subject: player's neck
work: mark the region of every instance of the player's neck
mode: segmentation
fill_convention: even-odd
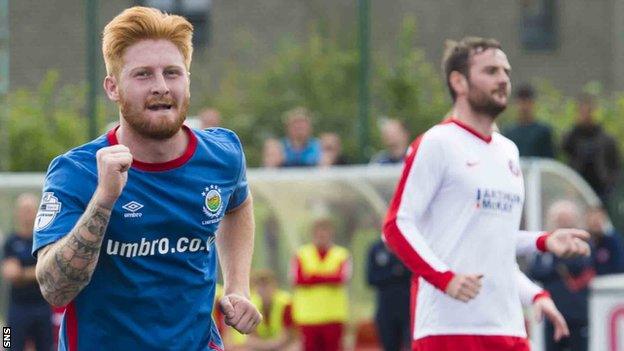
[[[467,103],[463,104],[458,101],[454,106],[452,113],[452,117],[462,122],[476,131],[480,134],[484,136],[489,137],[493,134],[494,128],[494,118],[488,115],[480,113],[475,112]]]
[[[134,160],[149,163],[161,163],[173,160],[184,154],[189,142],[187,135],[182,128],[173,136],[170,138],[162,140],[153,139],[144,137],[132,130],[129,126],[122,122],[116,133],[117,140],[122,144],[129,148]]]

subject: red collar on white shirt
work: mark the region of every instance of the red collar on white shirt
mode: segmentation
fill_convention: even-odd
[[[491,135],[487,136],[480,133],[470,126],[459,120],[453,117],[449,117],[451,118],[446,119],[442,124],[454,123],[467,131],[487,143],[490,143],[492,139]]]

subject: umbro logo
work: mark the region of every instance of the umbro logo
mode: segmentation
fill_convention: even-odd
[[[122,208],[128,212],[124,213],[124,218],[137,218],[142,216],[142,213],[138,212],[136,211],[138,211],[144,207],[145,206],[135,201],[132,201],[122,206]]]
[[[121,207],[124,209],[131,212],[135,212],[144,207],[143,205],[135,201],[132,201]]]

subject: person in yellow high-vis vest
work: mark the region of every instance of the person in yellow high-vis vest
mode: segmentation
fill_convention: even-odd
[[[225,342],[226,350],[239,351],[286,351],[295,349],[297,345],[297,335],[292,316],[292,299],[291,294],[278,288],[275,275],[271,270],[262,269],[254,272],[252,279],[252,289],[251,300],[254,306],[263,313],[263,319],[254,332],[248,335],[239,334],[235,329],[229,329]]]
[[[345,248],[334,244],[335,227],[332,221],[328,219],[319,219],[314,222],[312,230],[312,243],[299,248],[293,260],[292,270],[294,278],[293,313],[294,320],[301,330],[304,351],[340,351],[344,326],[348,316],[347,286],[350,275],[351,268],[349,251]]]
[[[254,274],[253,285],[255,291],[251,299],[253,304],[263,313],[264,319],[258,326],[254,333],[250,334],[245,344],[249,351],[276,351],[289,350],[295,346],[296,336],[296,332],[292,316],[292,298],[290,293],[277,288],[277,281],[273,272],[269,270],[259,270]]]

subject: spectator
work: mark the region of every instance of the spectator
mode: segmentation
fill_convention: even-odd
[[[272,168],[277,168],[283,166],[284,160],[284,151],[283,144],[278,140],[273,138],[269,138],[264,141],[263,150],[263,167]]]
[[[535,90],[529,85],[524,85],[519,88],[516,94],[516,99],[518,111],[517,116],[517,122],[509,128],[503,131],[503,134],[513,141],[517,146],[521,157],[541,157],[554,158],[554,150],[552,134],[552,129],[548,126],[537,121],[534,110],[535,106]]]
[[[585,94],[578,99],[578,115],[576,123],[572,130],[565,135],[562,148],[568,158],[569,165],[578,172],[591,186],[606,204],[615,186],[620,167],[620,156],[616,142],[613,137],[606,133],[594,118],[595,101],[591,95]]]
[[[34,194],[24,193],[17,198],[15,212],[15,232],[9,236],[4,246],[4,258],[2,264],[2,273],[3,279],[11,284],[11,288],[8,312],[8,324],[12,329],[12,349],[23,350],[27,339],[34,341],[37,350],[50,350],[53,344],[51,308],[42,296],[36,278],[35,271],[36,259],[30,254],[33,242],[33,229],[38,206],[38,199]]]
[[[616,231],[612,225],[608,222],[606,211],[599,207],[588,209],[586,216],[588,230],[591,235],[592,247],[592,257],[593,265],[597,275],[624,273],[624,244],[620,233]]]
[[[248,336],[245,345],[247,351],[275,351],[290,350],[296,346],[296,332],[292,317],[292,302],[291,295],[287,292],[277,288],[277,281],[273,272],[269,270],[259,270],[254,274],[253,283],[254,293],[252,296],[252,301],[257,308],[262,312],[263,320],[258,326],[255,332]]]
[[[286,137],[282,139],[285,156],[284,167],[298,167],[315,166],[319,163],[321,156],[321,147],[318,139],[312,137],[311,113],[305,108],[298,107],[291,110],[286,113]]]
[[[293,260],[292,271],[294,275],[293,316],[302,333],[304,351],[340,351],[344,327],[348,314],[347,285],[350,276],[350,260],[348,250],[333,243],[336,228],[330,219],[320,219],[314,222],[312,232],[312,242],[299,248]]]
[[[578,351],[585,351],[588,347],[588,285],[595,274],[590,257],[582,257],[571,259],[563,259],[555,257],[549,252],[536,257],[530,270],[530,275],[543,284],[545,289],[549,291],[556,306],[561,312],[568,323],[570,336],[555,342],[553,338],[554,329],[550,322],[546,320],[545,343],[547,351],[561,351],[565,350]],[[560,228],[574,228],[580,226],[581,217],[579,208],[574,202],[563,200],[554,203],[548,210],[548,223],[550,231]]]
[[[200,129],[212,128],[221,126],[221,116],[220,112],[216,109],[212,108],[206,108],[199,113],[200,125]]]
[[[328,167],[336,165],[346,165],[347,162],[342,152],[342,148],[340,136],[338,134],[331,132],[322,133],[319,137],[322,151],[322,155],[320,160],[319,165],[323,167]]]
[[[377,291],[375,322],[385,351],[392,351],[409,350],[411,343],[409,305],[410,307],[410,285],[411,273],[403,264],[386,246],[381,239],[373,244],[369,250],[367,266],[367,276],[368,284],[374,287]]]
[[[401,121],[394,119],[387,119],[382,122],[381,131],[382,140],[385,149],[377,153],[371,158],[370,163],[375,164],[390,164],[399,163],[403,161],[407,149],[409,145],[409,134],[403,123]]]

